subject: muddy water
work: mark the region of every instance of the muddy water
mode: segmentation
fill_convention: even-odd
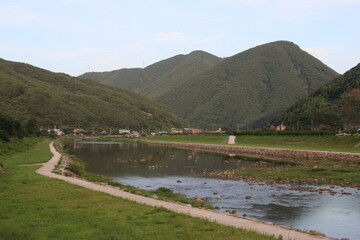
[[[87,171],[104,175],[114,179],[119,182],[148,190],[152,190],[161,187],[166,187],[176,192],[185,194],[189,197],[204,197],[207,202],[218,208],[220,212],[234,211],[241,216],[246,216],[306,230],[316,229],[331,237],[356,239],[360,239],[360,193],[357,189],[336,187],[335,191],[339,192],[344,191],[352,193],[352,195],[339,195],[332,196],[327,193],[323,194],[290,190],[291,185],[268,185],[261,183],[226,180],[204,177],[204,172],[234,168],[264,166],[263,162],[253,162],[248,159],[239,159],[220,154],[154,146],[138,143],[67,143],[66,147],[70,152],[86,162]],[[269,168],[272,164],[264,164]]]

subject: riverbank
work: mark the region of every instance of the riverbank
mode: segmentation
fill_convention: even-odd
[[[31,148],[12,154],[0,155],[0,160],[6,167],[4,172],[0,173],[0,198],[1,202],[0,215],[0,239],[8,240],[27,239],[143,239],[230,239],[246,239],[250,240],[259,239],[268,240],[276,238],[252,232],[213,223],[205,220],[193,218],[161,208],[147,206],[70,184],[63,181],[42,176],[35,173],[39,166],[32,166],[24,167],[18,166],[24,164],[42,163],[49,160],[51,156],[49,148],[50,139],[35,140]]]
[[[250,147],[238,146],[230,146],[215,144],[205,144],[176,142],[154,141],[143,141],[149,144],[161,145],[169,147],[174,147],[226,153],[235,157],[236,155],[247,156],[259,159],[264,159],[264,163],[268,160],[281,163],[278,167],[267,167],[245,168],[207,173],[208,175],[230,179],[252,181],[262,181],[282,183],[322,184],[332,184],[341,186],[360,187],[360,153],[354,153],[337,152],[306,150],[297,150],[277,148]]]
[[[170,189],[164,188],[160,188],[150,191],[138,188],[133,186],[127,185],[122,184],[113,180],[102,175],[99,175],[85,171],[85,163],[77,157],[68,153],[66,150],[64,150],[59,141],[55,141],[54,145],[56,150],[61,153],[61,159],[57,165],[56,164],[55,169],[53,172],[61,175],[73,177],[80,178],[87,181],[94,182],[98,184],[111,186],[124,191],[147,197],[155,198],[160,200],[171,201],[185,204],[189,204],[194,207],[199,207],[204,208],[211,209],[214,207],[208,204],[203,201],[198,201],[195,199],[188,199],[185,195],[178,193],[173,193]],[[98,141],[94,141],[95,144]]]
[[[326,151],[341,152],[360,153],[360,137],[356,136],[276,136],[237,136],[235,146],[254,147],[277,148],[286,149],[309,150]],[[192,143],[215,144],[227,145],[228,135],[200,135],[164,135],[150,136],[140,139],[147,141],[158,141],[175,142]]]
[[[54,155],[52,159],[46,163],[43,164],[43,167],[37,170],[39,174],[50,177],[63,180],[67,182],[98,191],[104,192],[108,194],[122,198],[128,199],[135,202],[157,207],[162,207],[175,212],[189,215],[193,217],[202,218],[225,225],[243,229],[250,230],[275,236],[280,237],[283,239],[326,239],[319,236],[310,235],[299,230],[293,230],[288,227],[282,226],[277,226],[272,223],[265,224],[253,219],[254,220],[249,220],[242,217],[232,216],[208,210],[190,207],[186,205],[162,201],[133,194],[123,191],[113,187],[100,185],[83,180],[59,175],[52,173],[52,170],[59,160],[61,155],[51,146],[50,148]],[[313,231],[312,233],[316,235],[320,233]]]

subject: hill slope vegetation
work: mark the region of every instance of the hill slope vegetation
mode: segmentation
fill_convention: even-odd
[[[301,100],[291,107],[283,114],[275,118],[273,122],[278,123],[282,122],[290,127],[294,129],[335,129],[344,127],[349,128],[353,128],[360,127],[360,64],[357,65],[343,75],[336,78],[316,91],[311,96]]]
[[[35,118],[39,125],[44,126],[81,127],[85,128],[94,127],[126,127],[134,129],[149,128],[167,128],[184,124],[179,119],[163,110],[156,104],[136,93],[126,90],[102,85],[93,80],[71,77],[65,74],[59,73],[54,73],[22,63],[12,62],[0,59],[0,111],[17,119],[24,120],[31,118]]]
[[[186,80],[208,69],[221,61],[222,59],[203,51],[195,51],[186,55],[178,55],[161,61],[151,65],[143,69],[139,68],[127,69],[122,69],[109,72],[92,72],[86,73],[80,76],[81,77],[92,79],[106,85],[115,86],[124,88],[135,91],[152,99],[161,99],[162,95],[167,92],[176,88]]]
[[[279,41],[258,46],[228,58],[207,70],[187,80],[176,88],[165,93],[157,101],[168,109],[189,122],[192,126],[210,129],[225,126],[235,128],[260,127],[267,123],[276,115],[283,112],[289,107],[301,99],[308,96],[321,86],[338,76],[338,74],[318,60],[302,50],[293,43],[285,41]]]

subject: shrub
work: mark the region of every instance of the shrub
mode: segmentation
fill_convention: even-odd
[[[10,141],[10,137],[7,131],[3,130],[0,129],[0,140],[2,140],[8,142]]]
[[[74,173],[78,175],[82,175],[84,171],[84,165],[79,162],[74,161],[74,162],[69,163],[67,167],[67,169]]]

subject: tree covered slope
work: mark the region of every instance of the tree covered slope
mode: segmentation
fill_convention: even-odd
[[[355,128],[360,127],[360,64],[357,65],[343,75],[336,78],[313,93],[311,96],[301,100],[288,109],[287,111],[274,119],[273,122],[276,123],[282,122],[290,127],[295,129],[299,128],[304,129],[330,129],[346,127],[347,128]]]
[[[222,59],[203,51],[195,51],[186,55],[177,55],[168,59],[166,59],[151,65],[143,69],[138,68],[128,69],[122,69],[109,72],[91,72],[81,75],[80,77],[92,79],[106,85],[115,86],[124,88],[135,91],[152,99],[160,99],[163,94],[177,87],[188,79],[208,69],[221,61]]]
[[[165,111],[160,107],[146,98],[127,90],[102,85],[92,80],[72,77],[61,73],[55,73],[38,68],[27,64],[7,61],[0,58],[0,111],[21,120],[25,120],[31,117],[35,118],[41,126],[51,126],[55,125],[65,127],[127,127],[135,129],[148,128],[165,128],[182,125],[182,121]]]
[[[157,101],[168,109],[187,121],[194,127],[215,128],[226,126],[234,128],[259,127],[267,123],[275,116],[284,111],[299,100],[308,96],[320,87],[339,75],[320,61],[302,50],[293,43],[285,41],[279,41],[258,46],[228,58],[207,70],[187,80],[174,89],[162,95]]]

